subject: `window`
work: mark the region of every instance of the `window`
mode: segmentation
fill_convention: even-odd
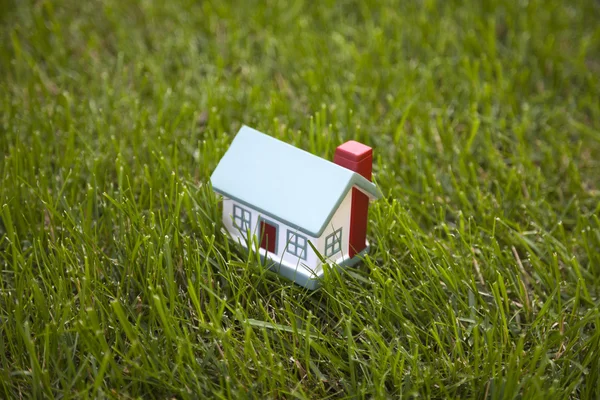
[[[325,256],[328,257],[332,256],[337,253],[341,250],[342,229],[341,228],[326,237],[325,246]]]
[[[306,260],[307,250],[307,239],[303,236],[296,233],[288,230],[287,233],[287,252],[294,255]]]
[[[241,231],[242,235],[246,235],[246,233],[250,230],[251,222],[251,213],[247,210],[235,204],[233,205],[234,217],[234,226]]]

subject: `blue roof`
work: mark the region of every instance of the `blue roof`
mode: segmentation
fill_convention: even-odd
[[[380,198],[381,194],[374,184],[357,173],[262,133],[247,126],[243,126],[220,161],[211,177],[212,188],[217,192],[251,207],[286,224],[314,237],[320,236],[350,188],[356,187],[365,193],[372,199]]]

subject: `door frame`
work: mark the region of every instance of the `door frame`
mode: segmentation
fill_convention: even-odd
[[[262,224],[263,222],[275,228],[275,241],[274,250],[272,253],[276,254],[278,253],[279,231],[279,224],[273,221],[266,218],[265,219],[262,215],[258,217],[259,238],[258,236],[259,242],[259,247],[262,248],[261,244],[262,244],[262,238],[263,234],[262,229]],[[263,248],[265,251],[269,252],[269,250]]]

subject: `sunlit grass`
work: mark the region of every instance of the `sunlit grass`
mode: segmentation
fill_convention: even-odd
[[[88,1],[7,1],[0,11],[0,397],[155,397],[288,398],[359,397],[600,398],[600,80],[600,7],[592,1],[382,2],[254,2]],[[369,234],[372,250],[365,263],[342,274],[329,270],[322,288],[311,293],[263,269],[256,254],[247,254],[226,239],[208,178],[242,123],[331,160],[336,145],[353,138],[374,147],[374,177],[385,196],[371,208]]]

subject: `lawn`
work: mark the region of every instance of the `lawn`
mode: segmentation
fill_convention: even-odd
[[[591,0],[457,1],[256,1],[0,0],[0,398],[56,397],[65,398],[324,398],[328,397],[523,398],[600,398],[600,3]],[[331,160],[336,146],[352,138],[374,147],[374,177],[384,196],[370,207],[369,239],[373,248],[364,263],[343,273],[329,272],[320,290],[308,291],[265,270],[258,259],[227,240],[220,224],[218,200],[210,188],[210,175],[242,123]]]

